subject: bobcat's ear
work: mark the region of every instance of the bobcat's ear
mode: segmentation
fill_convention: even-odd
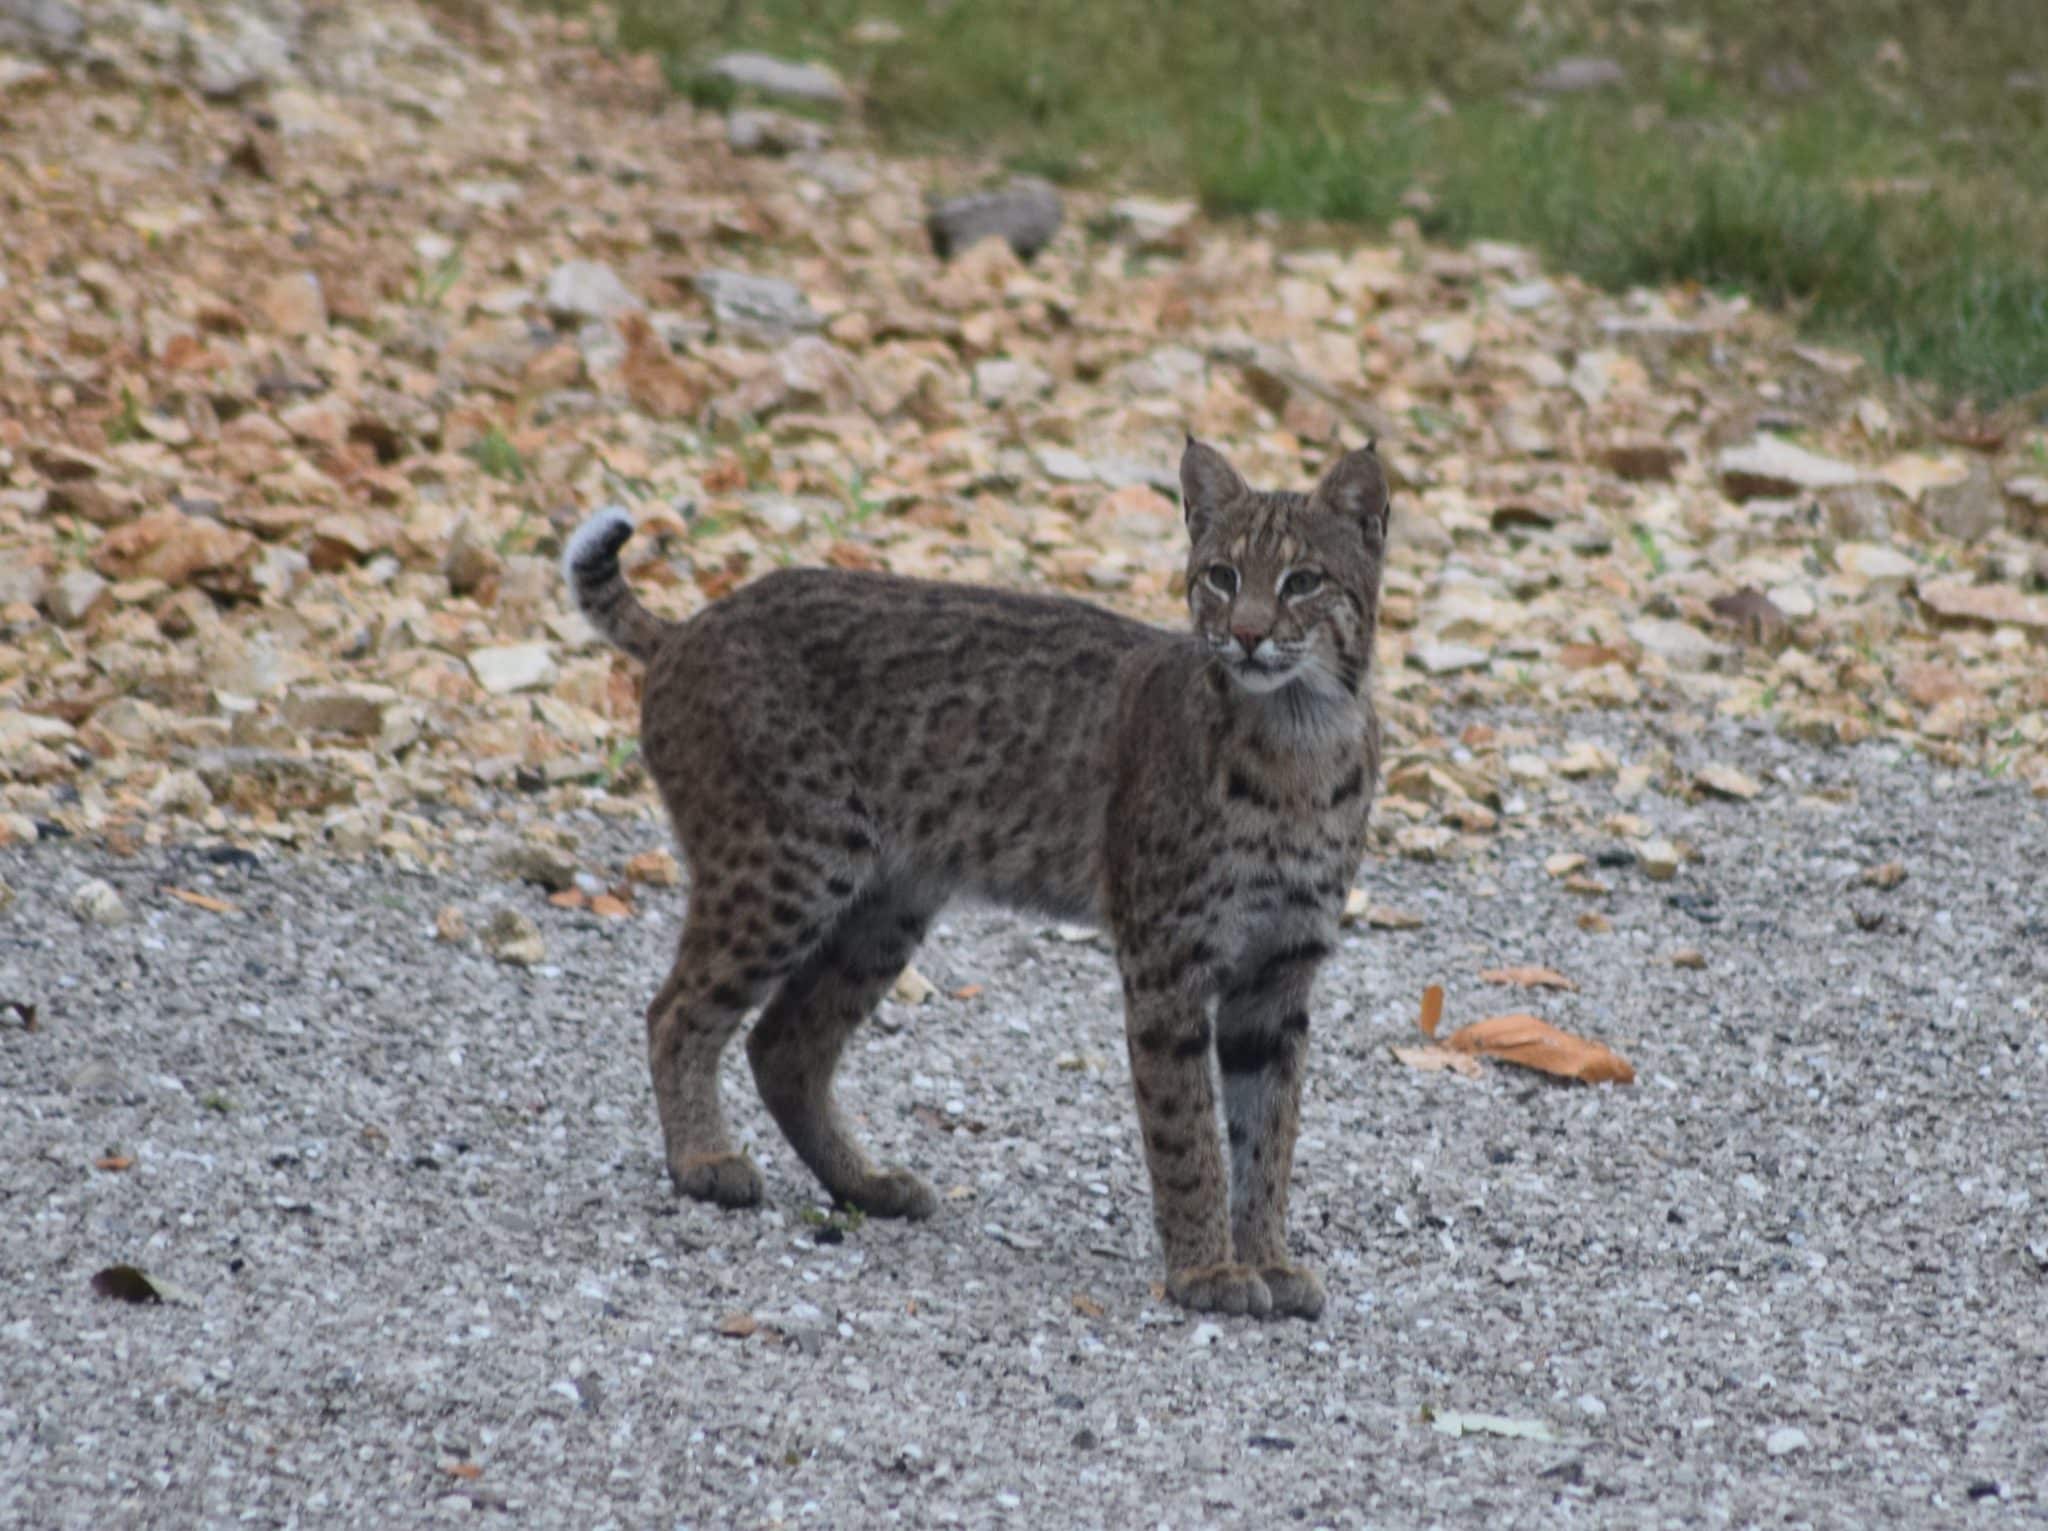
[[[1368,542],[1380,547],[1385,544],[1390,514],[1390,492],[1385,472],[1373,441],[1363,447],[1347,453],[1330,469],[1314,492],[1314,500],[1333,512],[1358,522],[1364,530]]]
[[[1179,469],[1184,517],[1191,539],[1198,541],[1218,512],[1249,492],[1244,480],[1220,453],[1189,434]]]

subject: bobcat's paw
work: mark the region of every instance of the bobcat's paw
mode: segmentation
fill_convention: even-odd
[[[1259,1274],[1269,1290],[1272,1301],[1271,1315],[1276,1317],[1292,1315],[1309,1320],[1316,1320],[1324,1309],[1326,1297],[1322,1282],[1314,1272],[1304,1267],[1282,1264],[1273,1264],[1261,1267]]]
[[[870,1216],[914,1220],[929,1219],[938,1209],[938,1197],[924,1180],[905,1168],[893,1167],[872,1174],[850,1190],[839,1194],[841,1199]]]
[[[759,1170],[745,1154],[727,1151],[692,1155],[670,1160],[670,1173],[680,1194],[728,1208],[758,1205],[764,1196],[764,1180]]]
[[[1216,1264],[1170,1272],[1166,1283],[1168,1296],[1179,1305],[1194,1311],[1262,1317],[1273,1311],[1273,1297],[1260,1272],[1241,1264]]]

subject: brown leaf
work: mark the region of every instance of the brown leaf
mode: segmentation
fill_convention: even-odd
[[[482,1476],[482,1467],[474,1462],[462,1461],[454,1461],[442,1464],[441,1470],[451,1477],[467,1481],[474,1481]]]
[[[722,1337],[744,1339],[755,1334],[760,1325],[749,1313],[736,1310],[725,1314],[716,1323],[715,1332]]]
[[[1554,969],[1540,966],[1513,966],[1504,968],[1484,970],[1479,974],[1481,981],[1489,984],[1569,990],[1577,990],[1576,983]]]
[[[220,914],[234,914],[239,912],[238,907],[227,901],[191,890],[167,886],[162,891],[171,897],[198,908]]]
[[[961,987],[951,992],[951,996],[957,1000],[970,1000],[982,994],[983,986],[976,984],[969,984]]]
[[[1444,1004],[1444,991],[1441,985],[1432,984],[1426,987],[1423,994],[1418,1025],[1425,1036],[1433,1039],[1440,1023]]]
[[[1477,1078],[1481,1071],[1476,1058],[1467,1053],[1453,1050],[1435,1043],[1419,1045],[1392,1045],[1389,1049],[1396,1060],[1409,1067],[1422,1071],[1449,1071],[1468,1078]]]
[[[610,894],[600,894],[590,900],[589,905],[591,912],[602,917],[611,918],[627,918],[631,912],[630,905],[622,899]]]
[[[590,906],[591,900],[579,888],[569,888],[548,895],[547,902],[554,907],[571,910],[580,910]]]
[[[118,1173],[130,1169],[135,1161],[131,1156],[121,1155],[106,1155],[93,1160],[93,1167],[98,1170]]]
[[[1420,928],[1426,923],[1422,917],[1385,905],[1371,905],[1366,908],[1364,916],[1367,924],[1372,928],[1391,930],[1407,930]]]
[[[1896,887],[1905,880],[1908,874],[1903,863],[1895,860],[1866,868],[1860,878],[1865,884],[1883,890],[1889,890]]]
[[[196,1303],[196,1297],[170,1282],[131,1265],[117,1264],[99,1270],[90,1279],[91,1288],[100,1295],[134,1304],[176,1303],[190,1305]]]
[[[1100,1319],[1105,1316],[1106,1311],[1103,1305],[1085,1293],[1075,1293],[1071,1300],[1074,1310],[1087,1318]]]
[[[1589,1083],[1605,1082],[1630,1083],[1635,1078],[1633,1068],[1606,1046],[1566,1033],[1531,1015],[1518,1013],[1481,1019],[1457,1030],[1443,1041],[1445,1048],[1472,1053],[1481,1053],[1536,1070]]]

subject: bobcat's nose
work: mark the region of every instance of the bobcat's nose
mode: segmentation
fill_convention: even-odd
[[[1233,626],[1230,631],[1247,657],[1251,656],[1267,635],[1265,631],[1254,627]]]

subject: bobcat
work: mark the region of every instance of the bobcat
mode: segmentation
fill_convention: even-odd
[[[720,1054],[751,1009],[764,1005],[746,1048],[760,1096],[796,1152],[836,1198],[873,1215],[924,1218],[936,1210],[934,1192],[908,1169],[874,1164],[836,1109],[831,1081],[847,1041],[893,983],[940,907],[959,893],[1107,926],[1122,974],[1129,1058],[1171,1298],[1194,1310],[1317,1317],[1326,1299],[1318,1277],[1288,1260],[1284,1221],[1308,1040],[1310,992],[1361,857],[1378,765],[1378,726],[1368,688],[1390,495],[1373,446],[1345,454],[1311,494],[1253,491],[1219,452],[1189,437],[1180,466],[1192,635],[1163,631],[1074,600],[857,572],[789,569],[768,574],[678,625],[656,618],[626,586],[617,557],[633,523],[616,507],[596,514],[568,542],[563,564],[578,605],[602,635],[646,666],[640,747],[690,868],[687,916],[676,962],[647,1012],[650,1060],[669,1173],[682,1193],[733,1208],[761,1200],[762,1174],[731,1142],[717,1093]],[[1228,1188],[1214,1105],[1219,1080],[1228,1142]]]

